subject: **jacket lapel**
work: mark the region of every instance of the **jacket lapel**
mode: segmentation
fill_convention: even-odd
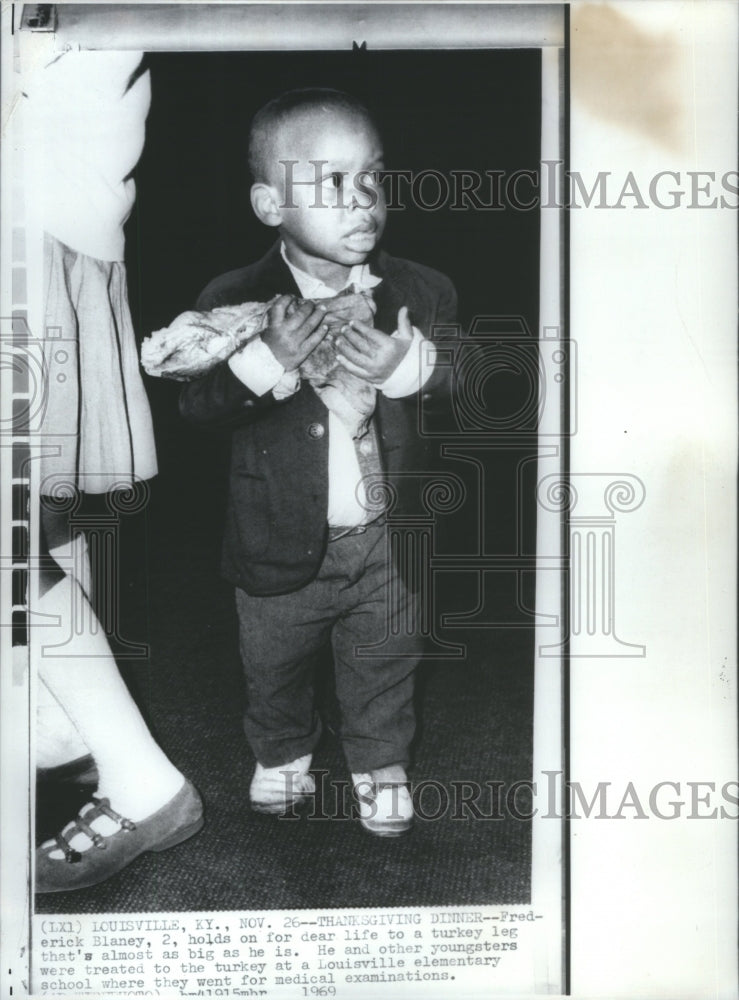
[[[388,334],[392,334],[397,329],[397,317],[398,311],[403,304],[400,293],[389,279],[387,267],[387,256],[384,252],[380,251],[369,261],[371,273],[383,280],[373,291],[373,297],[377,309],[374,324],[376,328]]]
[[[261,260],[256,264],[255,285],[260,288],[267,299],[279,294],[292,294],[300,298],[300,292],[290,270],[283,259],[280,250],[280,241],[278,240]]]

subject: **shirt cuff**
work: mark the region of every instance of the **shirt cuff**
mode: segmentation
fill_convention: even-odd
[[[272,389],[276,398],[284,398],[294,393],[300,384],[297,372],[286,372],[284,368],[277,360],[267,345],[257,336],[247,342],[245,346],[228,360],[228,366],[236,377],[257,396],[263,396]]]
[[[419,391],[431,375],[435,365],[436,351],[435,344],[425,339],[418,328],[413,327],[413,338],[405,355],[393,373],[378,388],[387,398],[401,398]],[[392,336],[397,337],[397,330]]]

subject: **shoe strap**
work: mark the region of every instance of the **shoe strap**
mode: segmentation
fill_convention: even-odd
[[[95,847],[102,849],[106,849],[105,837],[91,828],[89,823],[80,815],[74,821],[75,827],[82,832],[91,840]]]
[[[72,847],[63,834],[61,832],[54,837],[57,846],[63,851],[65,863],[78,863],[82,858],[81,853],[72,848]]]
[[[133,821],[122,816],[110,807],[110,803],[108,798],[100,798],[92,795],[92,799],[95,804],[92,810],[85,813],[85,816],[92,820],[100,816],[104,815],[118,823],[122,829],[130,832],[136,829],[136,825]]]
[[[66,835],[62,832],[56,835],[55,842],[64,854],[65,863],[78,863],[82,858],[82,854],[71,846],[70,839],[78,832],[84,833],[99,850],[107,848],[106,837],[93,829],[90,823],[101,816],[106,816],[119,824],[122,830],[131,831],[136,829],[135,823],[119,814],[111,808],[108,798],[100,799],[93,795],[94,806],[83,814],[80,812],[71,823],[71,828]]]

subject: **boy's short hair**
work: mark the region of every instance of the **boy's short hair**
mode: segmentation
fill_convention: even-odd
[[[248,141],[248,165],[254,182],[269,182],[272,163],[270,138],[289,118],[297,113],[313,110],[334,111],[350,116],[357,115],[363,118],[379,133],[374,117],[365,105],[348,93],[330,88],[313,87],[290,90],[271,100],[258,111],[252,120]]]

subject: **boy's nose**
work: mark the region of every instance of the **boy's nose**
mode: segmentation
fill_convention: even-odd
[[[349,177],[346,178],[344,191],[345,203],[351,211],[363,210],[371,214],[377,206],[380,195],[376,188],[367,178],[364,174],[360,173],[353,178]]]
[[[376,206],[377,201],[372,201],[366,192],[350,192],[347,201],[348,209],[353,212],[357,211],[364,212],[371,214]]]

